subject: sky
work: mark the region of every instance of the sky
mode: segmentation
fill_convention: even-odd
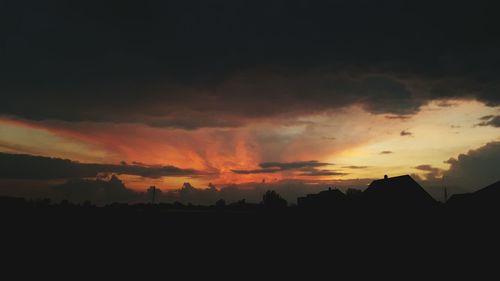
[[[98,180],[117,175],[127,188],[141,192],[153,185],[165,191],[178,189],[187,182],[196,187],[275,188],[289,197],[331,186],[364,188],[370,180],[409,173],[437,198],[445,186],[453,193],[474,191],[500,179],[500,64],[497,7],[495,0],[450,4],[421,1],[192,1],[27,1],[0,2],[0,168],[0,194],[36,194],[36,187],[60,185],[71,179]]]

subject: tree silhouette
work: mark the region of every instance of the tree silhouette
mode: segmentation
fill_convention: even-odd
[[[269,190],[263,195],[263,199],[262,204],[264,207],[272,209],[281,208],[286,208],[287,206],[287,201],[280,196],[277,192],[273,190]]]
[[[218,208],[224,208],[226,205],[226,203],[224,199],[218,199],[220,200],[216,201],[215,206]]]

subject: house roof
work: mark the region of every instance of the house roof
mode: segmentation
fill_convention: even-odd
[[[483,196],[500,196],[500,181],[498,181],[492,184],[473,193],[473,194]]]
[[[411,176],[407,175],[392,177],[373,181],[363,193],[366,198],[373,199],[382,203],[399,203],[406,204],[413,203],[415,204],[432,203],[436,202],[433,197],[426,192]]]
[[[454,194],[445,202],[448,204],[454,204],[462,202],[469,199],[474,195],[471,193],[464,193],[462,194]]]
[[[486,187],[472,193],[454,194],[446,203],[451,206],[459,205],[471,205],[471,204],[475,207],[485,207],[489,206],[498,207],[500,200],[500,181],[492,184]]]

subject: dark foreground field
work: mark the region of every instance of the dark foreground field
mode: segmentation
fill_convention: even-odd
[[[405,277],[447,276],[473,268],[479,263],[497,261],[498,215],[481,211],[448,210],[442,206],[426,210],[340,210],[329,212],[306,211],[295,208],[276,210],[263,209],[242,211],[209,209],[201,210],[164,210],[152,205],[142,205],[141,208],[54,207],[44,208],[5,208],[1,210],[3,254],[9,260],[4,266],[11,263],[37,269],[36,276],[50,276],[63,270],[71,269],[71,276],[95,276],[104,270],[116,276],[138,271],[140,276],[171,276],[198,277],[237,276],[256,279],[271,273],[275,276],[302,276],[306,279],[322,279],[325,274],[360,278]],[[18,271],[23,275],[31,271]]]

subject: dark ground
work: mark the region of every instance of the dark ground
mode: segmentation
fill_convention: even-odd
[[[185,277],[222,275],[230,278],[235,271],[242,276],[262,279],[263,272],[272,271],[280,276],[304,274],[304,279],[316,279],[321,272],[336,276],[348,275],[354,277],[394,276],[398,278],[422,276],[447,276],[475,266],[497,261],[498,216],[494,209],[454,209],[441,205],[424,209],[385,209],[354,208],[338,210],[307,211],[297,207],[270,209],[259,206],[237,209],[206,207],[186,207],[179,209],[158,205],[141,204],[132,206],[124,205],[109,207],[80,206],[70,205],[22,206],[4,205],[1,209],[3,254],[10,263],[39,267],[51,274],[69,268],[77,275],[93,274],[101,270],[127,275],[129,271],[140,270],[142,277],[151,274],[169,277],[169,272],[178,271]],[[19,271],[23,275],[31,271]]]

